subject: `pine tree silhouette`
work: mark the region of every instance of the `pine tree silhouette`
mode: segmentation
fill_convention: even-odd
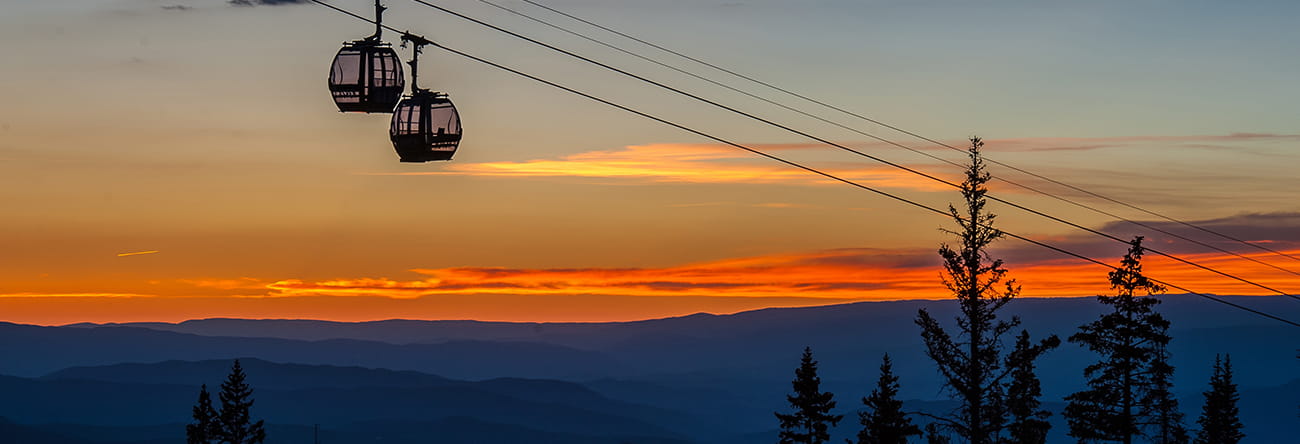
[[[1031,344],[1029,332],[1023,330],[1017,338],[1013,350],[1008,357],[1006,365],[1012,379],[1007,392],[1007,404],[1010,421],[1008,428],[1010,442],[1022,444],[1043,444],[1047,442],[1047,436],[1051,426],[1047,419],[1052,414],[1048,411],[1040,408],[1041,384],[1035,373],[1034,357],[1042,354],[1041,348],[1053,348],[1059,346],[1060,342],[1054,335],[1038,346]]]
[[[1157,443],[1186,443],[1186,432],[1182,425],[1182,416],[1171,390],[1173,368],[1168,362],[1169,322],[1152,308],[1161,301],[1151,296],[1163,292],[1164,288],[1142,274],[1143,237],[1133,239],[1120,267],[1107,275],[1116,296],[1099,296],[1098,301],[1113,308],[1097,320],[1083,326],[1068,339],[1102,355],[1102,360],[1086,367],[1087,388],[1066,397],[1068,404],[1064,412],[1070,428],[1070,435],[1082,441],[1115,441],[1131,444],[1135,436],[1144,436]]]
[[[805,348],[801,360],[801,365],[795,372],[795,378],[792,382],[794,394],[786,397],[794,411],[790,414],[774,413],[780,422],[779,444],[819,444],[829,441],[829,427],[837,424],[844,416],[829,414],[835,406],[832,392],[820,392],[820,379],[817,374],[817,362],[813,360],[811,348]]]
[[[922,434],[920,428],[913,424],[902,409],[904,403],[896,398],[899,388],[898,377],[892,373],[892,360],[885,353],[880,368],[880,374],[876,388],[872,390],[869,396],[861,399],[867,410],[859,412],[860,423],[863,427],[857,436],[857,444],[906,444],[909,436]]]
[[[1197,421],[1200,429],[1195,440],[1195,444],[1237,444],[1245,435],[1242,431],[1244,425],[1240,422],[1237,404],[1239,397],[1236,384],[1232,381],[1232,370],[1230,356],[1224,356],[1222,362],[1217,354],[1210,382],[1210,390],[1203,393],[1205,400],[1201,415]]]
[[[231,372],[221,386],[222,390],[219,395],[221,405],[219,442],[223,444],[262,444],[265,438],[264,421],[251,422],[250,410],[254,402],[252,397],[253,389],[245,382],[246,376],[237,358],[232,365]]]
[[[186,426],[187,444],[209,444],[217,440],[220,433],[220,419],[212,404],[210,396],[205,384],[201,386],[196,404],[192,410],[192,416],[195,422]]]
[[[1150,408],[1145,416],[1148,420],[1143,423],[1145,435],[1155,444],[1187,444],[1190,440],[1189,434],[1184,424],[1184,415],[1172,390],[1173,366],[1168,363],[1170,358],[1166,345],[1159,345],[1156,349],[1155,359],[1150,368],[1150,375],[1151,386],[1143,401]]]
[[[970,160],[961,189],[965,205],[961,211],[950,204],[949,212],[960,228],[960,232],[948,232],[958,236],[959,244],[956,249],[945,244],[938,250],[944,261],[943,283],[958,299],[960,312],[957,321],[958,334],[952,335],[924,309],[919,310],[916,322],[921,328],[927,354],[936,364],[944,382],[944,387],[957,397],[960,406],[947,417],[939,418],[941,425],[972,444],[991,444],[997,441],[1006,424],[1007,417],[1005,372],[1002,368],[1003,336],[1020,324],[1019,319],[999,320],[996,313],[1020,293],[1020,288],[1013,279],[1008,281],[1002,260],[989,257],[987,249],[991,243],[1003,237],[1004,233],[992,226],[996,216],[986,211],[987,182],[992,178],[986,171],[979,151],[984,143],[975,136],[968,151]],[[1051,348],[1046,340],[1023,358],[1033,362],[1043,352]]]

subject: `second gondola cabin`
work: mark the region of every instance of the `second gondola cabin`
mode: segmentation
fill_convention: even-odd
[[[423,162],[451,160],[461,140],[462,130],[459,116],[455,107],[446,94],[424,90],[416,90],[413,94],[400,102],[394,112],[390,129],[390,138],[401,162]]]

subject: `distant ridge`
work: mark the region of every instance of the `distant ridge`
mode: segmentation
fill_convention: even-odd
[[[336,388],[389,387],[434,387],[455,385],[464,382],[426,373],[350,366],[313,365],[289,363],[277,363],[261,359],[241,357],[241,365],[247,373],[255,375],[259,386],[282,389]],[[123,363],[100,366],[86,366],[72,367],[52,372],[39,378],[43,380],[92,380],[118,383],[194,385],[198,383],[222,381],[229,372],[232,361],[228,359],[191,361],[172,360],[154,363]]]
[[[551,344],[510,341],[459,340],[428,344],[397,344],[351,339],[337,339],[310,341],[270,338],[206,336],[133,327],[97,327],[93,328],[47,327],[0,323],[0,356],[23,356],[23,359],[0,360],[0,374],[35,377],[68,367],[91,366],[129,362],[155,362],[175,360],[199,360],[250,357],[274,361],[423,371],[460,379],[487,379],[499,377],[570,378],[618,373],[620,363],[600,353]]]
[[[177,323],[150,322],[132,323],[82,323],[65,325],[72,328],[131,327],[209,336],[277,338],[314,341],[334,339],[350,339],[376,341],[398,344],[433,343],[462,340],[540,342],[591,349],[635,335],[680,327],[719,323],[734,325],[750,322],[792,320],[801,318],[874,319],[881,311],[906,318],[900,325],[910,328],[916,308],[952,306],[949,300],[901,300],[897,301],[869,301],[818,306],[765,308],[729,314],[696,313],[682,316],[622,322],[515,322],[460,320],[423,320],[397,319],[353,322],[301,319],[255,319],[215,318],[188,320]],[[1245,313],[1221,310],[1221,306],[1187,295],[1162,295],[1161,312],[1174,321],[1174,328],[1202,328],[1235,325],[1272,325],[1273,321],[1257,318]],[[1016,314],[1034,314],[1024,318],[1031,323],[1041,321],[1043,316],[1056,320],[1081,318],[1077,313],[1096,313],[1100,308],[1092,296],[1067,298],[1019,298],[1008,308]],[[1219,296],[1227,300],[1283,314],[1296,312],[1294,302],[1282,296]],[[1043,322],[1052,328],[1058,325],[1054,322]]]
[[[510,437],[519,442],[528,441],[527,432],[551,435],[557,441],[616,443],[635,438],[664,443],[684,443],[682,432],[673,430],[694,423],[686,414],[607,398],[577,383],[509,378],[483,381],[459,381],[420,373],[350,367],[286,364],[246,358],[240,360],[255,391],[255,414],[281,424],[318,424],[343,435],[366,431],[366,425],[385,424],[386,429],[369,430],[391,438],[380,442],[411,442],[397,437],[419,436],[423,428],[436,423],[451,435],[462,434],[460,422],[496,424],[503,439]],[[78,424],[89,427],[118,427],[139,428],[159,424],[184,424],[201,383],[215,391],[229,369],[230,359],[199,361],[171,361],[148,364],[122,364],[64,369],[38,379],[0,376],[0,395],[7,399],[25,399],[24,403],[0,403],[0,414],[28,424]],[[41,435],[47,427],[24,427],[25,433]],[[170,428],[173,440],[183,437],[183,427]],[[281,436],[269,442],[295,442]],[[6,435],[0,433],[0,442],[11,442]]]

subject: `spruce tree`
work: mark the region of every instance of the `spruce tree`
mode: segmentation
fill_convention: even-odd
[[[1169,354],[1165,345],[1159,345],[1156,350],[1155,359],[1150,368],[1150,388],[1143,402],[1147,409],[1142,417],[1148,418],[1143,424],[1143,433],[1153,444],[1187,444],[1191,440],[1184,424],[1184,415],[1172,390],[1173,367],[1169,363]]]
[[[996,216],[986,210],[987,183],[991,177],[986,171],[980,152],[983,142],[977,137],[971,139],[970,158],[961,187],[965,205],[961,211],[950,204],[949,213],[961,230],[949,233],[957,235],[959,244],[954,248],[944,243],[939,250],[944,265],[942,275],[945,286],[957,297],[960,315],[956,319],[958,333],[952,335],[924,309],[919,310],[916,322],[921,328],[927,354],[936,364],[944,382],[944,387],[957,397],[959,407],[947,417],[939,419],[943,426],[972,444],[991,444],[998,440],[1007,420],[1005,372],[1002,367],[1003,336],[1019,324],[1019,319],[999,320],[996,313],[1020,293],[1020,288],[1013,279],[1008,281],[1002,259],[991,259],[987,251],[990,245],[1005,234],[992,226]],[[1023,358],[1033,361],[1050,346],[1044,342]]]
[[[1014,348],[1007,359],[1007,367],[1010,371],[1012,380],[1007,391],[1007,404],[1010,421],[1008,428],[1010,442],[1022,444],[1045,444],[1051,426],[1047,419],[1052,413],[1040,407],[1041,385],[1035,373],[1035,366],[1032,357],[1038,356],[1044,351],[1039,348],[1053,348],[1060,345],[1059,339],[1053,336],[1037,347],[1031,343],[1029,333],[1023,330],[1017,337]]]
[[[779,444],[818,444],[826,442],[830,439],[829,428],[839,422],[844,416],[829,414],[835,406],[832,392],[820,392],[820,379],[817,374],[817,363],[814,359],[810,348],[804,348],[800,366],[795,372],[795,378],[792,382],[794,394],[786,397],[794,411],[790,414],[774,413],[780,423]]]
[[[1182,416],[1171,390],[1173,368],[1168,362],[1169,322],[1152,308],[1161,302],[1153,296],[1164,291],[1163,287],[1143,275],[1141,259],[1143,255],[1142,236],[1133,239],[1119,267],[1107,274],[1115,296],[1098,296],[1098,301],[1113,308],[1095,321],[1080,327],[1069,339],[1101,355],[1102,360],[1083,369],[1088,388],[1065,397],[1068,402],[1064,413],[1070,428],[1069,434],[1082,442],[1111,441],[1132,443],[1135,436],[1144,436],[1157,443],[1178,443],[1186,441],[1186,432],[1182,425]]]
[[[253,389],[245,382],[246,376],[237,358],[233,364],[231,372],[221,386],[222,390],[219,394],[221,408],[219,416],[220,422],[219,442],[223,444],[261,444],[265,438],[264,421],[251,422],[250,410],[254,402],[252,397]]]
[[[859,413],[862,429],[858,434],[857,444],[906,444],[909,436],[922,434],[920,428],[913,424],[902,409],[903,402],[897,398],[899,388],[898,377],[892,373],[892,362],[886,353],[880,367],[880,374],[877,384],[868,397],[861,398],[866,410]]]
[[[209,444],[217,440],[220,433],[220,419],[212,404],[209,392],[206,389],[206,384],[201,386],[196,404],[192,410],[192,416],[195,422],[186,426],[187,444]]]
[[[1222,361],[1217,354],[1210,382],[1210,390],[1203,393],[1205,400],[1201,415],[1197,421],[1200,429],[1195,440],[1195,444],[1237,444],[1245,435],[1242,431],[1243,425],[1240,421],[1237,404],[1239,397],[1236,384],[1232,381],[1232,372],[1230,356],[1225,356]]]

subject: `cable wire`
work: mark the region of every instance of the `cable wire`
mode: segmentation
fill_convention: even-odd
[[[965,150],[919,134],[807,96],[752,77],[619,31],[532,0],[522,0],[523,2],[653,48],[736,77],[800,99],[916,138],[943,147],[960,152]],[[1094,197],[1225,239],[1293,260],[1300,261],[1300,257],[1187,222],[1063,182],[992,159],[984,158],[987,162]],[[1156,228],[1140,224],[1145,227],[1185,240],[1191,240]],[[1117,216],[1111,216],[1132,223],[1137,223]],[[1295,271],[1282,269],[1295,275]],[[1194,241],[1203,246],[1207,245]]]
[[[557,83],[524,72],[432,41],[429,45],[451,53],[588,99],[636,115],[651,120],[772,160],[912,206],[949,218],[954,216],[945,211],[847,179],[768,153],[663,118]],[[1296,327],[1300,327],[1300,323],[1224,300],[1207,294],[1199,293],[1177,285],[1152,278],[1153,281],[1174,289]],[[997,230],[1010,237],[1115,270],[1119,268],[1087,256],[1009,232]],[[319,0],[311,0],[312,2],[364,21],[375,23],[362,16]],[[387,25],[380,25],[395,32],[405,32]]]
[[[548,49],[675,93],[768,125],[878,162],[955,188],[961,188],[958,184],[901,164],[895,163],[881,158],[741,110],[627,71],[518,33],[484,21],[423,0],[411,0],[417,3]],[[1262,289],[1300,301],[1300,296],[1276,289],[1233,274],[1225,272],[1161,251],[1148,248],[1146,251]],[[988,196],[989,199],[1114,241],[1127,244],[1127,240],[1053,216],[995,196]],[[889,143],[902,147],[902,145],[887,141]]]

